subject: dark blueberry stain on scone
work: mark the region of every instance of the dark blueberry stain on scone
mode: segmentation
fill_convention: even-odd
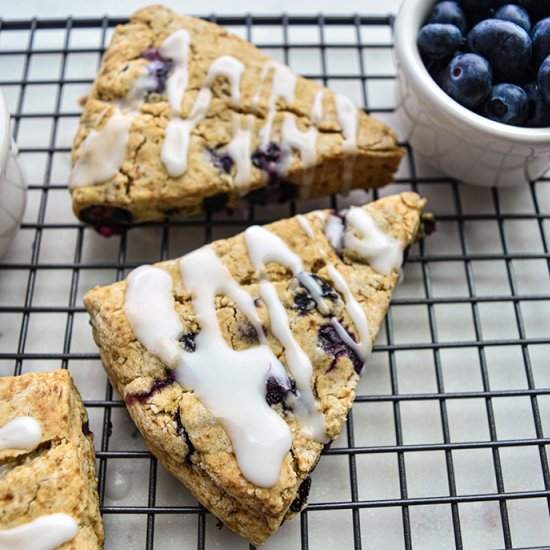
[[[267,205],[274,202],[283,203],[296,198],[298,195],[298,186],[290,182],[283,180],[276,176],[271,176],[266,186],[251,191],[246,197],[246,199],[249,203],[257,205]]]
[[[133,217],[131,212],[122,208],[114,206],[92,205],[81,210],[78,215],[81,221],[92,226],[102,235],[107,237],[113,235],[122,233],[132,222]]]
[[[85,436],[88,436],[93,435],[91,430],[90,429],[88,420],[86,420],[86,421],[82,423],[82,431]]]
[[[188,434],[183,425],[181,418],[180,410],[178,409],[174,416],[174,420],[176,424],[176,431],[179,437],[182,438],[188,449],[188,452],[185,458],[185,462],[189,465],[191,465],[190,456],[194,454],[196,450],[193,444],[190,439]]]
[[[312,481],[310,477],[306,477],[297,490],[297,496],[294,500],[290,506],[290,511],[295,512],[299,512],[307,503],[311,487]]]
[[[279,404],[283,404],[283,407],[287,408],[284,403],[289,393],[296,395],[297,393],[295,381],[293,380],[290,381],[290,388],[284,388],[275,377],[269,377],[266,383],[266,397],[265,397],[267,404],[271,406]]]
[[[340,357],[347,356],[352,363],[355,371],[359,374],[363,368],[363,363],[355,351],[344,342],[332,324],[328,323],[321,326],[319,330],[318,340],[320,345],[325,352],[333,357],[329,371],[335,367]],[[353,333],[346,329],[350,337],[355,341],[357,341]]]
[[[188,352],[195,352],[196,350],[196,346],[195,339],[196,335],[197,334],[189,332],[191,333],[186,333],[181,336],[179,340],[183,345],[184,349]]]
[[[248,343],[254,343],[258,341],[258,334],[254,326],[249,322],[243,322],[238,325],[238,330],[239,334],[244,341]]]
[[[294,278],[289,285],[294,295],[294,308],[298,311],[300,315],[305,315],[316,309],[317,304],[307,288],[300,283],[299,279]],[[329,300],[334,305],[340,304],[341,300],[339,295],[328,282],[322,277],[312,273],[306,274],[319,285],[321,292],[321,297],[324,301]],[[332,315],[332,307],[331,311],[325,314],[321,312],[320,313],[326,316]]]
[[[142,404],[148,401],[152,396],[166,387],[171,385],[175,383],[175,376],[174,371],[168,370],[165,378],[155,379],[152,384],[149,390],[133,394],[128,392],[124,399],[126,404],[129,405],[134,404],[136,401]]]
[[[150,48],[141,56],[149,61],[147,68],[148,73],[153,77],[157,87],[149,91],[163,94],[165,90],[166,82],[174,66],[174,62],[162,56],[158,48]]]
[[[234,163],[233,159],[229,155],[217,152],[215,149],[207,148],[206,150],[211,160],[213,165],[221,171],[226,172],[224,173],[229,174]]]
[[[283,158],[283,153],[278,145],[272,142],[271,142],[266,145],[262,144],[252,153],[251,158],[252,162],[255,167],[260,169],[272,176],[277,176],[280,174],[281,162]]]

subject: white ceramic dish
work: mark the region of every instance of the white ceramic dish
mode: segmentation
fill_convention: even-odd
[[[418,154],[438,169],[452,177],[465,182],[485,186],[506,186],[519,185],[539,178],[550,166],[550,128],[539,129],[515,127],[494,122],[470,111],[453,100],[435,83],[424,66],[416,45],[417,34],[436,0],[404,0],[395,22],[394,32],[396,61],[398,73],[396,107],[403,136]]]
[[[9,245],[19,228],[23,215],[26,203],[26,184],[21,168],[17,161],[17,149],[11,137],[10,118],[4,98],[0,91],[0,258],[7,250]]]

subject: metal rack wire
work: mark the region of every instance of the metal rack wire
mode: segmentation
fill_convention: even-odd
[[[433,172],[419,162],[405,142],[408,155],[394,185],[375,193],[356,192],[350,200],[334,196],[321,206],[341,207],[347,200],[362,201],[392,192],[413,189],[430,198],[437,217],[440,232],[414,249],[408,260],[407,276],[412,278],[396,294],[374,351],[372,364],[360,386],[355,406],[339,443],[327,452],[323,462],[345,460],[346,496],[338,499],[331,494],[313,493],[309,506],[293,524],[293,547],[322,548],[315,536],[323,512],[342,513],[347,519],[339,534],[339,548],[495,548],[550,547],[550,477],[548,459],[550,420],[550,315],[549,252],[550,182],[546,177],[515,194],[497,189],[471,191]],[[74,76],[74,58],[92,56],[96,67],[113,27],[126,21],[107,17],[98,19],[0,21],[0,85],[8,96],[22,160],[30,174],[29,207],[16,243],[0,266],[0,375],[18,375],[26,371],[68,368],[77,376],[96,436],[100,497],[107,526],[107,548],[118,546],[109,519],[124,516],[146,517],[146,525],[134,541],[134,547],[167,548],[159,539],[159,523],[165,515],[194,518],[196,526],[185,544],[200,548],[219,547],[218,532],[209,527],[210,515],[198,504],[159,504],[160,466],[145,448],[113,450],[113,419],[125,407],[104,377],[98,380],[100,357],[81,333],[87,330],[80,296],[92,285],[124,277],[136,265],[182,254],[194,238],[198,243],[238,232],[250,222],[263,223],[320,205],[296,202],[277,208],[254,207],[233,216],[221,214],[198,219],[152,224],[104,242],[71,217],[67,189],[69,142],[60,142],[60,136],[75,129],[79,113],[72,89],[91,85],[93,73]],[[215,17],[207,18],[229,28],[292,65],[295,52],[318,55],[318,70],[300,72],[330,86],[357,87],[357,98],[368,111],[392,122],[393,106],[388,103],[384,86],[393,84],[394,70],[378,70],[369,55],[391,56],[391,17],[255,16]],[[109,466],[116,461],[145,461],[146,490],[142,504],[120,504],[105,497]],[[461,453],[489,452],[491,484],[467,489]],[[536,473],[538,481],[522,485],[521,475],[510,478],[506,452],[520,448],[519,463]],[[372,476],[389,468],[382,459],[396,465],[394,480],[387,478],[379,492],[370,490],[364,471],[373,459]],[[438,435],[417,434],[409,416],[422,422],[438,424]],[[497,510],[487,523],[472,526],[471,504],[475,516],[492,506]],[[331,55],[356,57],[356,70],[331,62]],[[442,487],[433,468],[433,456],[443,457]],[[386,509],[394,514],[380,533],[375,526]],[[379,422],[384,436],[364,436],[364,424],[376,433]],[[145,251],[136,252],[135,236],[148,244]],[[525,417],[515,432],[506,428],[520,416]],[[515,502],[536,503],[536,508],[513,508]],[[517,527],[530,517],[537,520],[530,528]],[[266,29],[278,37],[273,39],[258,39]],[[415,387],[415,375],[430,383]],[[503,374],[494,368],[494,349]],[[422,417],[424,405],[437,412]],[[523,461],[531,450],[537,456],[530,462]],[[481,436],[469,425],[483,425]],[[266,547],[279,548],[276,536]],[[409,324],[420,325],[419,337]],[[457,327],[463,322],[470,327],[469,332]],[[327,483],[320,475],[313,484]],[[50,32],[55,39],[41,43]],[[52,72],[55,58],[59,72]]]

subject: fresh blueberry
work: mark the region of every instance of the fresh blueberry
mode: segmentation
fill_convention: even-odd
[[[533,47],[533,60],[537,68],[550,53],[550,17],[546,17],[538,22],[533,29],[531,35]]]
[[[462,44],[463,37],[459,29],[455,25],[449,24],[431,23],[422,27],[418,36],[417,43],[420,53],[427,58],[436,60],[445,59],[452,57]]]
[[[491,69],[486,59],[476,54],[467,53],[457,55],[449,64],[447,68],[443,84],[443,88],[447,94],[461,104],[469,108],[474,108],[480,105],[489,96],[492,85],[492,78]]]
[[[221,171],[229,174],[234,163],[233,159],[229,155],[225,154],[221,154],[211,148],[207,148],[206,150],[210,157],[213,165]]]
[[[489,119],[506,124],[515,125],[523,125],[527,119],[528,113],[528,98],[526,92],[518,86],[511,84],[504,83],[498,84],[492,88],[491,93],[489,97],[484,104],[483,109],[484,113]]]
[[[434,7],[428,19],[427,23],[451,24],[456,26],[464,36],[467,30],[466,16],[464,12],[457,2],[449,0],[445,0],[437,3]]]
[[[550,55],[546,57],[546,58],[540,66],[537,78],[537,82],[540,95],[545,102],[550,106]]]
[[[359,374],[363,368],[363,363],[355,351],[344,342],[332,324],[328,323],[323,325],[319,328],[318,340],[321,347],[325,352],[333,357],[329,371],[335,368],[340,357],[347,356],[352,363],[355,371]],[[348,331],[348,333],[353,340],[355,340],[354,335]]]
[[[252,154],[251,159],[254,166],[266,172],[270,175],[275,176],[279,176],[280,165],[283,155],[283,154],[280,148],[277,144],[271,142],[266,145],[262,144]]]
[[[146,402],[156,393],[160,391],[166,387],[172,385],[175,381],[175,376],[174,372],[170,370],[171,371],[167,371],[166,377],[161,379],[155,379],[152,384],[149,390],[133,394],[130,393],[125,396],[125,402],[129,405],[135,403],[136,401],[142,404]]]
[[[245,342],[253,343],[258,341],[258,334],[254,326],[249,322],[245,322],[238,325],[239,334]]]
[[[149,63],[147,69],[148,73],[153,76],[156,83],[156,87],[152,91],[158,93],[163,93],[165,90],[166,81],[168,80],[169,75],[172,70],[174,65],[172,61],[153,61]]]
[[[522,28],[512,22],[495,19],[486,19],[475,26],[469,33],[467,38],[469,47],[472,51],[486,58],[490,62],[495,80],[516,83],[521,81],[530,63],[532,51],[531,40],[528,33]]]
[[[531,30],[531,22],[530,17],[526,10],[517,4],[507,4],[502,6],[496,11],[494,16],[496,19],[509,21],[514,23],[523,28],[528,34]]]
[[[81,210],[78,214],[79,219],[85,223],[92,226],[102,235],[106,237],[122,233],[132,222],[133,217],[131,212],[120,207],[100,205],[91,205]]]
[[[291,504],[289,509],[293,512],[298,512],[304,508],[307,503],[311,487],[312,481],[310,477],[307,477],[300,485],[297,492],[297,496]]]
[[[185,351],[190,352],[195,352],[196,350],[195,333],[190,332],[182,335],[182,336],[179,340],[183,345]]]
[[[523,87],[526,92],[528,97],[528,118],[526,124],[529,127],[550,127],[550,106],[542,99],[536,83],[532,82]]]
[[[165,61],[166,59],[161,55],[160,50],[161,49],[153,47],[148,49],[142,54],[142,57],[149,61]]]

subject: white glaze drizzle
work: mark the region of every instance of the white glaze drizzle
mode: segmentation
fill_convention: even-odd
[[[307,235],[309,237],[313,239],[314,237],[314,233],[312,228],[309,222],[305,216],[300,214],[296,216],[296,219],[298,223],[303,230]]]
[[[343,295],[347,311],[358,333],[358,342],[354,341],[349,335],[338,319],[332,318],[331,322],[344,342],[355,351],[360,359],[365,363],[372,350],[372,344],[370,336],[367,317],[364,310],[354,297],[344,278],[335,267],[332,263],[327,263],[327,271],[336,289]]]
[[[166,83],[166,90],[170,106],[172,111],[176,116],[180,114],[182,102],[188,83],[188,64],[190,37],[189,33],[184,29],[179,29],[171,34],[165,39],[160,48],[160,53],[164,58],[173,60],[175,65]]]
[[[277,294],[275,287],[267,281],[262,281],[260,285],[260,295],[268,307],[271,330],[283,347],[288,367],[294,378],[300,394],[293,404],[294,412],[297,417],[303,434],[320,442],[328,442],[324,426],[324,417],[319,411],[311,387],[311,380],[313,369],[310,359],[296,341],[290,328],[287,313]]]
[[[159,268],[145,265],[137,268],[130,273],[127,279],[127,288],[125,298],[125,312],[136,338],[146,347],[149,352],[157,356],[170,368],[175,368],[179,360],[181,348],[178,341],[182,335],[184,328],[174,308],[175,302],[172,292],[172,278],[167,272]]]
[[[165,131],[165,137],[161,152],[161,158],[170,176],[175,177],[181,176],[187,170],[187,160],[190,137],[190,133],[205,116],[208,110],[213,92],[208,88],[201,88],[193,105],[188,119],[174,118],[170,120]]]
[[[311,378],[312,368],[308,358],[299,347],[291,333],[285,311],[277,296],[275,289],[271,290],[269,286],[262,286],[262,296],[268,306],[271,322],[272,331],[284,347],[289,369],[295,380],[300,394],[295,410],[304,434],[308,436],[313,436],[317,441],[326,442],[327,440],[323,425],[324,421],[311,390]],[[304,272],[301,258],[291,250],[281,238],[261,226],[251,226],[245,231],[244,236],[251,262],[257,273],[265,276],[265,265],[270,262],[277,262],[289,267],[302,285],[307,288],[321,311],[328,311],[328,306],[322,296],[322,291],[316,280],[308,273]],[[295,349],[301,350],[299,356]],[[285,320],[284,327],[279,326]]]
[[[359,113],[357,108],[350,99],[345,96],[340,94],[336,94],[334,99],[338,121],[342,129],[344,135],[344,139],[342,143],[342,151],[348,154],[344,160],[343,173],[343,187],[342,191],[344,194],[349,191],[353,182],[353,170],[355,162],[355,155],[357,151],[357,133],[359,122]]]
[[[326,90],[321,90],[316,93],[312,107],[310,117],[316,124],[320,124],[323,119],[323,97]]]
[[[227,147],[226,152],[232,159],[236,168],[236,172],[233,180],[241,194],[245,194],[249,187],[251,176],[251,158],[250,153],[252,133],[254,121],[251,117],[243,116],[245,123],[243,130],[241,120],[241,115],[233,114],[233,137]]]
[[[342,219],[338,216],[329,213],[326,219],[323,229],[329,243],[332,247],[335,250],[339,253],[341,252],[343,244],[344,228],[344,224]]]
[[[175,339],[179,333],[175,322],[170,322],[172,342],[177,351],[176,380],[185,387],[193,390],[198,399],[219,419],[230,437],[239,466],[245,478],[260,487],[272,487],[280,475],[282,461],[291,446],[290,430],[284,421],[265,401],[266,382],[268,377],[274,377],[282,387],[290,389],[290,383],[283,366],[269,348],[252,297],[240,287],[210,247],[204,247],[180,259],[181,274],[186,289],[191,293],[194,312],[201,331],[195,338],[196,352],[186,352]],[[158,350],[166,339],[165,329],[157,330],[156,325],[163,324],[163,317],[168,318],[175,313],[171,304],[172,282],[169,276],[162,276],[160,268],[148,266],[134,277],[143,289],[153,289],[157,285],[162,286],[162,295],[157,291],[137,296],[138,287],[126,297],[125,308],[141,314],[156,308],[156,312],[148,318],[147,322],[134,328],[135,314],[127,317],[138,340],[148,349],[145,339],[147,331],[152,331],[147,343]],[[225,341],[216,316],[215,297],[220,294],[228,296],[248,319],[256,331],[261,344],[242,351],[233,350]]]
[[[36,448],[40,443],[42,436],[42,431],[41,426],[37,420],[30,416],[21,416],[15,418],[0,428],[0,451],[8,449],[25,450],[30,451]]]
[[[251,296],[239,286],[211,248],[204,247],[183,257],[180,262],[182,276],[185,287],[191,294],[196,319],[201,329],[195,339],[196,351],[192,353],[185,353],[180,367],[176,371],[176,378],[182,385],[192,388],[196,395],[212,413],[219,418],[230,437],[240,469],[246,479],[260,487],[272,487],[277,481],[280,475],[282,460],[291,447],[290,430],[285,422],[265,401],[265,385],[267,376],[286,377],[283,367],[268,346],[264,344],[240,351],[234,350],[225,342],[216,316],[215,295],[222,294],[232,299],[253,325],[261,341],[265,341],[265,336]]]
[[[266,117],[266,123],[259,133],[262,143],[266,144],[270,141],[272,130],[273,121],[276,113],[276,107],[278,99],[284,99],[289,106],[293,104],[297,77],[289,68],[275,61],[269,61],[263,66],[260,78],[260,84],[256,93],[252,100],[252,105],[256,108],[259,104],[261,91],[264,82],[269,72],[273,69],[271,89],[268,101],[268,111]]]
[[[69,180],[69,188],[73,189],[82,186],[96,184],[108,180],[116,174],[123,162],[125,157],[129,128],[133,117],[129,114],[123,114],[117,109],[101,130],[91,130],[81,145],[79,157],[71,172]]]
[[[53,550],[59,546],[74,539],[78,531],[78,525],[74,518],[66,514],[61,513],[42,516],[30,522],[11,529],[0,530],[0,550]]]
[[[243,64],[233,56],[226,55],[218,57],[210,66],[203,86],[210,86],[219,75],[224,76],[229,80],[231,88],[231,101],[234,106],[238,105],[240,101],[240,81],[245,68]]]
[[[344,248],[354,251],[362,258],[366,259],[373,269],[388,276],[395,269],[399,270],[403,262],[403,247],[401,242],[381,231],[370,214],[362,208],[354,207],[346,213],[346,227],[343,240]]]

